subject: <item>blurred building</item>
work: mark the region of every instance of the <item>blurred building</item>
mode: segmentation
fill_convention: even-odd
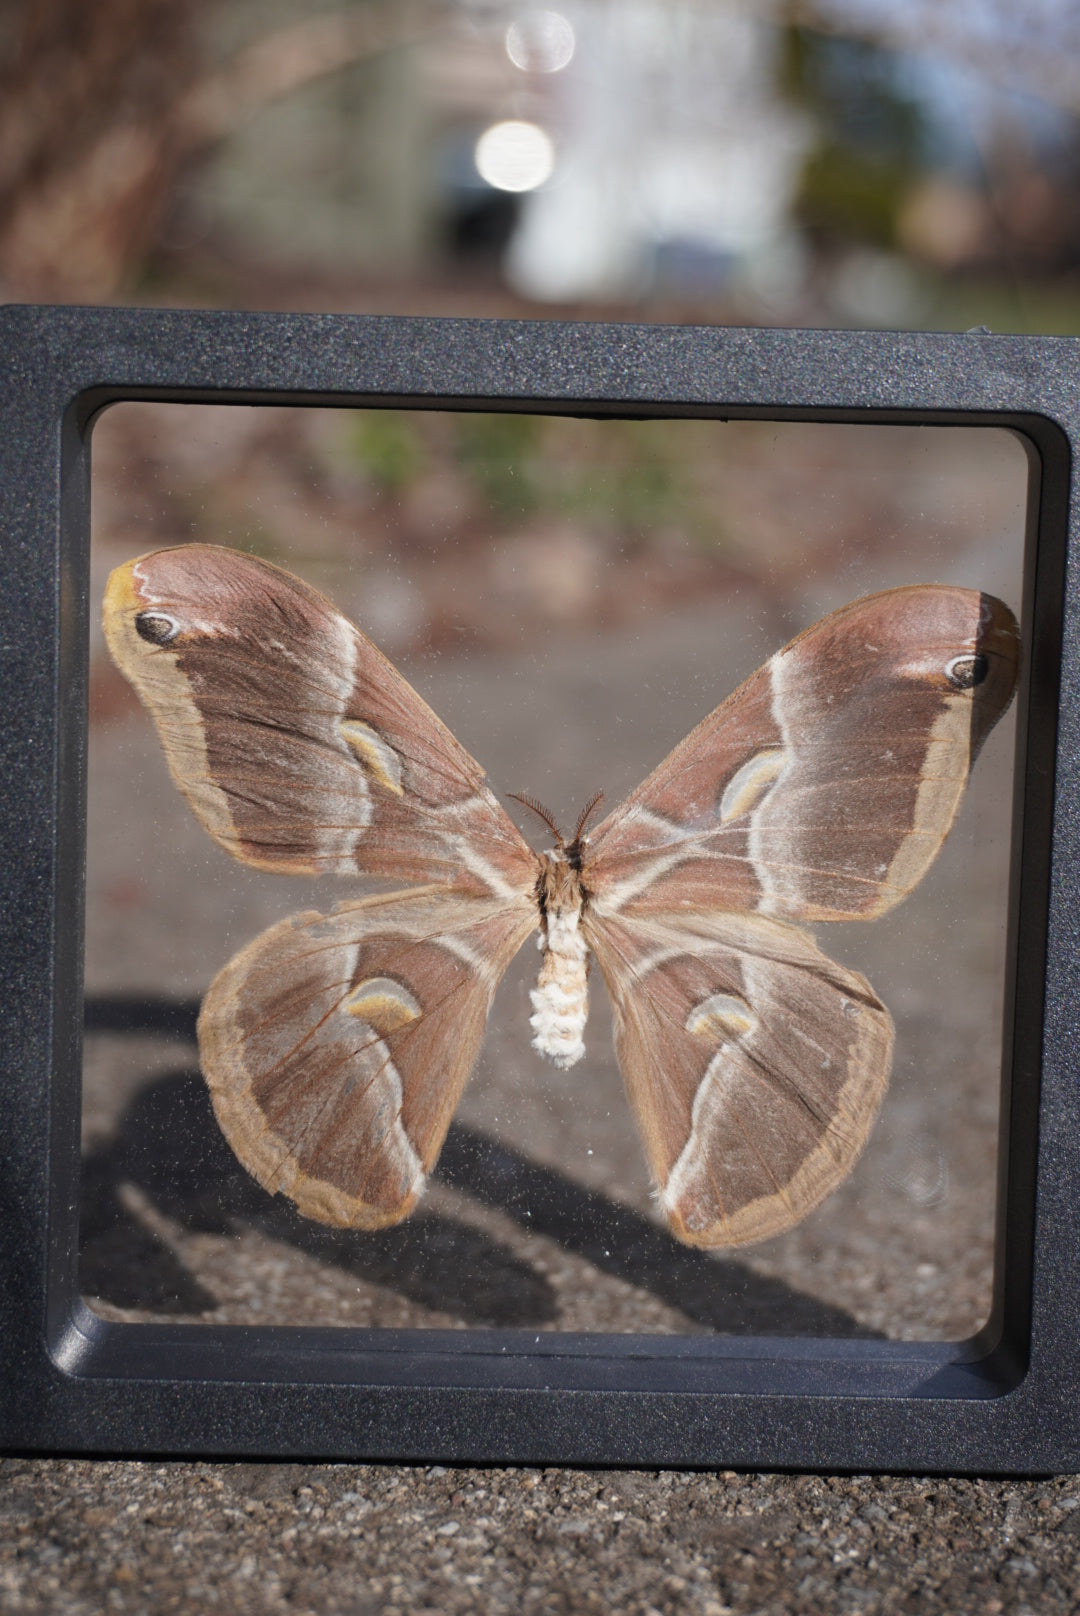
[[[748,275],[782,293],[801,262],[788,211],[811,135],[807,120],[785,103],[778,88],[776,31],[742,8],[700,0],[576,0],[557,11],[504,6],[447,8],[441,25],[269,106],[229,139],[196,183],[184,211],[203,231],[279,258],[368,273],[417,271],[432,258],[500,261],[514,289],[539,300],[611,302],[656,290],[698,296],[725,290]],[[235,0],[220,13],[225,43],[267,24],[266,8]],[[507,140],[534,140],[540,167],[499,172],[499,130]],[[476,156],[486,131],[495,158],[486,175]]]
[[[506,268],[515,287],[540,299],[605,301],[659,290],[694,295],[717,293],[748,275],[781,283],[799,272],[799,254],[789,221],[790,205],[811,136],[808,123],[781,100],[776,69],[777,33],[743,8],[665,0],[603,0],[567,10],[577,40],[573,58],[552,81],[544,109],[557,149],[552,179],[529,195],[509,247]]]

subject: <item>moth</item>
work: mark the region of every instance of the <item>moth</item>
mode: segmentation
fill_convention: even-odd
[[[535,853],[490,791],[482,769],[372,643],[312,587],[279,568],[234,550],[193,544],[146,555],[111,574],[103,608],[109,651],[152,713],[174,780],[213,839],[243,863],[275,871],[393,876],[409,887],[290,917],[263,933],[220,970],[204,999],[198,1025],[201,1061],[218,1120],[238,1159],[267,1191],[287,1194],[307,1218],[370,1230],[398,1222],[416,1205],[476,1059],[498,980],[533,933],[543,951],[531,1022],[536,1050],[565,1069],[583,1057],[589,956],[595,957],[613,1003],[617,1057],[663,1210],[678,1239],[702,1247],[734,1247],[790,1229],[843,1180],[865,1144],[886,1089],[893,1042],[891,1017],[866,980],[822,953],[804,923],[882,916],[920,881],[951,827],[977,750],[1012,698],[1020,648],[1010,609],[985,593],[943,586],[904,587],[860,599],[824,618],[779,652],[700,723],[622,804],[588,831],[589,807],[569,839],[555,831],[555,847]]]

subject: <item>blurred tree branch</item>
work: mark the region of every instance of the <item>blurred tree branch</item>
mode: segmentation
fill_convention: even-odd
[[[8,295],[66,299],[107,295],[117,283],[124,267],[139,255],[156,219],[163,190],[175,170],[179,155],[171,111],[198,71],[193,31],[198,0],[96,0],[89,6],[74,0],[9,0],[7,23],[14,36],[10,57],[0,75],[0,275]]]
[[[390,3],[358,5],[280,29],[244,49],[220,71],[206,75],[183,97],[177,115],[183,138],[191,149],[199,150],[227,136],[264,105],[315,80],[348,67],[383,50],[427,37],[447,25],[452,10],[441,0],[428,4]]]
[[[447,23],[447,5],[373,0],[278,30],[248,46],[223,66],[207,66],[201,26],[211,0],[0,0],[0,25],[9,42],[7,61],[0,66],[0,289],[5,297],[53,301],[106,300],[131,280],[147,256],[183,175],[205,158],[230,133],[268,103],[384,49],[429,35]]]

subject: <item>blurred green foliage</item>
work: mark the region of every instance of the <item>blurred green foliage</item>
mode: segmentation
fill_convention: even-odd
[[[895,245],[897,217],[911,189],[912,175],[903,168],[828,144],[811,157],[802,173],[797,210],[803,224],[818,233],[886,247]]]
[[[785,30],[780,82],[787,97],[809,116],[818,136],[803,169],[795,206],[800,221],[815,234],[883,246],[894,245],[898,215],[911,190],[933,163],[934,136],[922,107],[903,88],[895,55],[866,42],[792,27]]]
[[[353,413],[351,424],[351,449],[360,466],[380,491],[392,496],[399,495],[412,485],[423,472],[426,464],[425,444],[412,416],[404,412],[383,410],[363,410]]]
[[[490,414],[462,414],[453,419],[454,457],[481,499],[499,519],[526,518],[544,505],[544,498],[538,477],[543,419],[536,416],[510,413]]]
[[[601,423],[589,422],[577,439],[578,455],[563,469],[556,491],[562,513],[616,529],[636,539],[658,528],[685,524],[693,502],[693,465],[687,462],[685,447],[669,431],[675,423],[656,421],[608,421]]]
[[[468,484],[476,507],[497,527],[511,532],[538,517],[562,519],[613,535],[634,546],[661,532],[674,531],[711,548],[718,543],[714,498],[702,484],[711,464],[702,439],[712,424],[669,420],[594,420],[512,413],[436,413],[381,411],[358,411],[349,433],[348,448],[379,492],[396,498],[424,479],[450,467]]]

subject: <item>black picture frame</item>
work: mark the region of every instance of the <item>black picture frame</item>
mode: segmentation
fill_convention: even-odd
[[[1019,1473],[1080,1470],[1080,950],[1080,551],[1072,467],[1080,433],[1080,340],[984,334],[895,334],[14,306],[0,311],[0,588],[4,807],[0,861],[0,1063],[0,1446],[10,1451]],[[91,423],[105,404],[128,401],[366,406],[1009,427],[1022,438],[1031,464],[1010,928],[994,1302],[989,1325],[970,1343],[699,1336],[665,1337],[110,1323],[87,1310],[77,1284]]]

